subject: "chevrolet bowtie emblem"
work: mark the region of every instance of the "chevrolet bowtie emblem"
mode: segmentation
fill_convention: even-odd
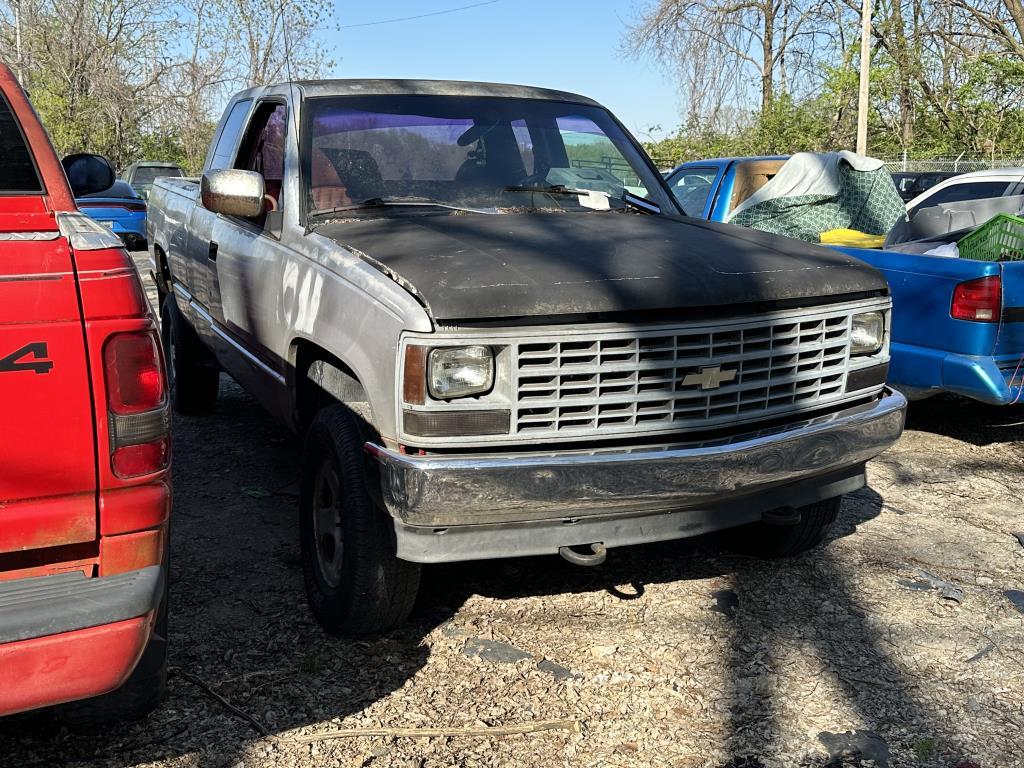
[[[692,373],[687,375],[683,380],[683,385],[689,385],[700,384],[702,390],[718,389],[722,384],[730,382],[736,378],[737,373],[736,369],[723,371],[720,366],[716,365],[702,368],[699,373]]]

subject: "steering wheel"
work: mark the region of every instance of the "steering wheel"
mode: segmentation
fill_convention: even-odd
[[[548,185],[547,176],[549,169],[542,172],[535,172],[524,178],[518,182],[519,186],[539,187]]]

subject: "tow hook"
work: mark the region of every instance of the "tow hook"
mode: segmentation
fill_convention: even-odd
[[[802,515],[799,509],[791,507],[782,507],[767,511],[762,514],[762,522],[768,525],[784,527],[789,527],[797,525],[802,521]]]
[[[605,562],[607,555],[607,550],[602,542],[589,544],[592,554],[587,554],[578,552],[568,546],[560,547],[558,551],[563,558],[574,565],[590,567],[597,566]]]

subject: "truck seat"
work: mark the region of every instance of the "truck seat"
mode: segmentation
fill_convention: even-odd
[[[311,191],[313,207],[317,210],[327,210],[353,204],[346,187],[330,159],[320,148],[314,148],[312,153],[311,174]]]
[[[335,148],[323,148],[321,151],[334,169],[336,175],[347,189],[347,193],[354,203],[377,197],[384,197],[386,193],[380,169],[377,162],[369,152],[363,150]]]
[[[743,202],[762,187],[776,175],[785,163],[785,160],[753,160],[739,163],[736,167],[734,189],[730,205],[730,213],[734,210]]]
[[[265,192],[266,210],[271,211],[276,210],[280,207],[279,203],[282,187],[282,181],[279,179],[265,179]]]

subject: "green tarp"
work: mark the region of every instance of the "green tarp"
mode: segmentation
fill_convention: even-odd
[[[730,218],[729,223],[792,237],[811,242],[818,242],[822,232],[837,229],[851,229],[875,235],[887,234],[906,211],[890,175],[879,162],[847,152],[822,155],[807,153],[796,154],[785,164],[776,176],[736,209]]]

